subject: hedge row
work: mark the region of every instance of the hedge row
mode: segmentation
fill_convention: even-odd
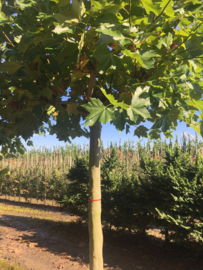
[[[130,174],[126,170],[126,163],[120,164],[115,148],[111,152],[110,157],[106,157],[101,167],[102,189],[102,220],[104,224],[122,229],[136,230],[144,234],[152,225],[162,229],[165,234],[166,241],[174,240],[179,243],[190,242],[195,242],[203,243],[203,159],[198,155],[195,156],[184,152],[177,146],[171,148],[167,146],[162,157],[148,155],[140,149],[140,162],[134,164]],[[58,200],[63,206],[68,208],[72,213],[80,216],[83,220],[87,220],[88,194],[88,157],[83,157],[76,160],[75,166],[70,169],[67,178],[70,182]]]

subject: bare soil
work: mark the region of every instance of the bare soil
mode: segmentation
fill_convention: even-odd
[[[61,212],[58,206],[32,204],[21,202],[10,201],[0,198],[0,261],[7,261],[12,265],[19,265],[21,269],[34,270],[54,270],[58,269],[77,270],[88,270],[88,229],[87,224],[77,222],[77,216],[72,216],[67,212]],[[136,270],[140,269],[145,270],[199,270],[203,269],[203,251],[197,253],[193,250],[184,248],[172,243],[166,244],[161,237],[160,230],[156,229],[148,231],[148,236],[140,236],[135,233],[124,232],[124,234],[114,231],[104,230],[104,268],[115,270]]]

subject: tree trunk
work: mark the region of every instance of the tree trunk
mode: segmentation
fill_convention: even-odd
[[[89,222],[88,226],[89,230],[89,254],[90,270],[103,270],[103,236],[101,222],[101,189],[100,166],[100,146],[101,126],[100,122],[90,128],[90,144],[89,167]]]

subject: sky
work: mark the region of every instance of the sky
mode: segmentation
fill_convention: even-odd
[[[137,129],[133,126],[130,127],[130,133],[126,134],[125,130],[122,132],[118,132],[114,126],[109,123],[105,125],[102,124],[101,140],[102,139],[104,147],[106,148],[110,143],[111,142],[115,143],[116,141],[118,144],[120,139],[122,144],[123,144],[125,140],[127,141],[129,140],[134,141],[134,144],[140,139],[136,136],[134,136],[134,130]],[[39,148],[40,146],[44,146],[49,149],[58,146],[64,146],[70,143],[66,142],[60,141],[56,138],[56,135],[51,135],[47,134],[45,138],[36,134],[34,134],[34,136],[29,140],[32,140],[34,145],[35,149]],[[186,124],[182,122],[180,123],[179,121],[177,129],[173,133],[174,139],[178,134],[178,139],[180,140],[183,132],[190,134],[191,136],[195,136],[195,131],[191,128],[186,127]],[[81,146],[88,145],[90,140],[84,137],[79,137],[81,138],[76,138],[71,142],[75,144],[80,144]],[[149,122],[142,124],[149,129],[153,124]],[[147,139],[141,138],[141,143],[143,143],[147,141]],[[30,149],[34,147],[28,147],[25,145],[27,149]],[[162,134],[162,139],[165,140],[163,133]]]

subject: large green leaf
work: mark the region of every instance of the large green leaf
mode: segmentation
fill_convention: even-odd
[[[80,1],[76,0],[72,0],[72,7],[71,11],[79,20],[80,22],[81,18],[85,12],[86,9],[85,8],[84,2],[82,0]]]
[[[143,63],[144,64],[142,64],[144,68],[149,69],[153,68],[154,66],[155,61],[154,58],[156,56],[158,56],[156,52],[152,50],[150,52],[150,50],[148,51],[140,51],[141,55],[141,59]]]
[[[160,139],[161,138],[160,133],[161,132],[157,129],[153,129],[155,130],[151,130],[149,133],[148,137],[151,139]]]
[[[142,3],[147,13],[147,14],[151,14],[149,13],[152,12],[156,15],[158,16],[161,12],[161,10],[159,4],[155,4],[155,1],[145,0],[141,0]]]
[[[92,126],[98,121],[103,122],[101,123],[105,124],[115,118],[114,111],[113,109],[103,105],[103,104],[100,100],[95,98],[91,98],[89,103],[86,104],[81,106],[84,107],[89,113],[89,114],[86,118],[86,122],[84,126]]]
[[[173,125],[171,121],[168,117],[169,116],[162,116],[160,119],[156,120],[155,124],[152,127],[152,129],[160,129],[160,127],[162,131],[165,132],[170,129]]]
[[[107,69],[111,67],[113,69],[117,71],[119,71],[121,67],[121,61],[119,57],[115,56],[114,55],[112,51],[105,46],[104,46],[97,48],[93,55],[98,61],[97,69],[101,75],[107,71]]]
[[[75,22],[77,23],[81,21],[81,18],[82,16],[85,12],[85,6],[83,2],[84,1],[72,0],[71,11],[65,10],[64,9],[60,11],[60,12],[53,15],[54,18],[61,24],[71,22]]]
[[[138,136],[139,138],[142,137],[147,137],[148,136],[147,133],[148,129],[142,125],[140,125],[140,126],[136,128],[134,132],[134,136]]]
[[[6,18],[2,16],[0,16],[0,24],[2,24],[10,20],[7,19],[9,18]]]
[[[197,110],[203,111],[203,100],[199,99],[200,100],[196,100],[192,99],[193,100],[189,100],[188,99],[187,104],[193,107],[199,109]]]
[[[113,41],[118,42],[120,46],[124,47],[126,44],[130,44],[132,41],[124,36],[121,32],[120,30],[112,30],[110,27],[114,28],[114,23],[113,25],[111,24],[107,25],[101,25],[100,28],[95,29],[99,32],[103,33],[104,34],[100,36],[100,43],[103,42],[103,44],[107,43],[109,41]]]
[[[160,38],[160,41],[157,46],[160,50],[163,44],[167,49],[170,49],[171,44],[172,46],[173,37],[172,33],[169,32],[167,36]]]
[[[126,111],[124,109],[120,108],[120,109],[115,111],[115,119],[111,121],[119,132],[123,131],[125,127],[127,115]]]
[[[70,22],[74,22],[78,23],[79,21],[79,20],[75,14],[70,11],[65,10],[61,10],[63,11],[60,11],[60,13],[57,13],[52,16],[61,24]]]
[[[102,13],[112,13],[113,15],[117,15],[117,14],[122,7],[122,5],[113,3],[114,2],[110,2],[110,3],[106,1],[97,1],[91,0],[91,3],[93,7],[92,6],[92,11],[94,12],[98,12],[99,10],[99,16]]]
[[[112,105],[114,105],[114,107],[117,107],[118,105],[117,100],[115,100],[114,96],[110,94],[107,94],[104,88],[101,88],[101,90],[102,92]]]
[[[52,97],[52,93],[51,89],[50,89],[47,87],[45,88],[41,91],[42,95],[48,98],[51,98]]]
[[[11,61],[9,62],[5,62],[0,64],[0,70],[3,72],[8,72],[8,74],[12,74],[11,75],[18,71],[23,65],[22,64],[20,61]]]
[[[127,113],[131,121],[132,121],[136,123],[138,116],[139,115],[140,115],[145,119],[150,118],[150,115],[147,108],[149,105],[149,100],[145,99],[139,98],[140,93],[140,89],[139,87],[133,96],[131,103],[131,104],[127,110]]]

